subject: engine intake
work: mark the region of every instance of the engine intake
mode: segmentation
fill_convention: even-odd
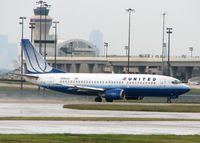
[[[113,102],[111,101],[116,100],[123,99],[125,97],[125,93],[123,89],[113,89],[109,90],[106,90],[105,94],[105,98],[107,102]]]

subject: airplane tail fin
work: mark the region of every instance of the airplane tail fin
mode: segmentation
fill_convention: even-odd
[[[49,65],[48,65],[47,61],[44,60],[41,54],[39,54],[39,53],[34,47],[31,42],[27,39],[22,39],[21,42],[22,47],[24,51],[25,59],[27,67],[28,74],[29,73],[33,74],[44,73],[65,73],[62,71],[54,68]]]

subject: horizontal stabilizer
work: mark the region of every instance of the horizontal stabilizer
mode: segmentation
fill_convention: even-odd
[[[36,75],[24,74],[10,73],[9,74],[20,76],[27,77],[25,78],[37,79],[40,77]]]

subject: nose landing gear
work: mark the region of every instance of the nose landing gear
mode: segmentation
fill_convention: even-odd
[[[172,97],[167,97],[167,103],[172,103],[171,98]]]
[[[98,95],[95,99],[95,102],[102,102],[102,98],[99,96]]]

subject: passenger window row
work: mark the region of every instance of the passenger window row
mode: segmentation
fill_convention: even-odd
[[[91,81],[77,80],[60,80],[60,83],[67,84],[124,84],[125,83],[131,85],[146,84],[152,85],[153,84],[157,84],[154,82],[130,82],[116,81]]]

